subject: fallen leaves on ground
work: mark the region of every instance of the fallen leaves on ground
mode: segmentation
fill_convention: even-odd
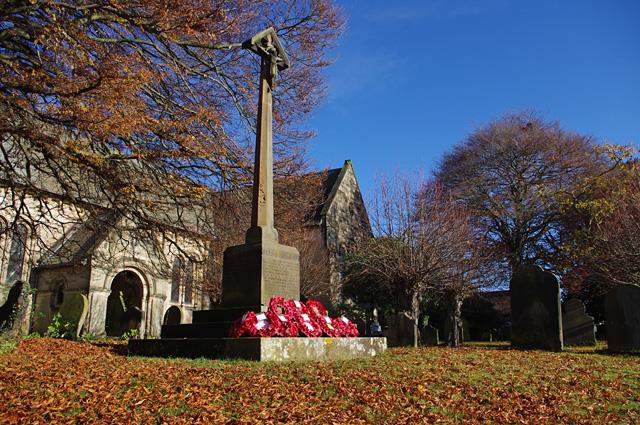
[[[284,364],[210,360],[152,359],[127,356],[124,343],[91,343],[35,338],[23,341],[11,352],[0,356],[0,423],[50,424],[55,423],[196,423],[319,423],[323,424],[398,423],[608,423],[640,423],[640,357],[601,354],[593,350],[575,350],[558,353],[510,350],[507,346],[493,347],[470,346],[457,349],[438,348],[390,349],[382,356],[373,359],[320,363],[292,363]]]

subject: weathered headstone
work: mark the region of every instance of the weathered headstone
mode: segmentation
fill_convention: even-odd
[[[578,299],[569,299],[564,306],[564,313],[562,319],[563,339],[563,343],[568,346],[592,346],[596,344],[594,318],[586,314],[583,302]]]
[[[457,337],[458,335],[458,344],[462,344],[464,340],[465,341],[469,341],[468,329],[464,321],[460,321],[458,324]],[[452,324],[450,320],[445,320],[443,328],[443,337],[448,344],[448,340],[453,334],[450,332]]]
[[[617,286],[609,291],[606,297],[605,306],[605,313],[608,347],[610,351],[619,352],[640,352],[640,286],[628,284]]]
[[[386,331],[388,346],[393,347],[409,346],[413,347],[417,346],[418,338],[418,331],[417,320],[411,319],[403,313],[399,313],[391,316],[387,319],[388,327]]]
[[[421,338],[423,346],[436,346],[440,344],[438,329],[430,325],[424,325],[421,334]]]
[[[23,281],[17,281],[11,288],[4,303],[0,308],[0,330],[10,329],[16,321],[19,308],[23,285]]]
[[[377,319],[378,318],[374,318],[372,322],[370,323],[369,334],[372,336],[378,336],[382,335],[382,328],[380,324]]]
[[[355,318],[351,321],[357,325],[359,335],[363,336],[366,335],[366,322],[363,320],[359,318]]]
[[[510,283],[512,323],[511,336],[511,345],[516,348],[529,349],[541,349],[555,351],[561,350],[563,346],[559,282],[554,274],[543,270],[538,266],[529,265],[514,273]]]
[[[107,312],[105,326],[106,336],[121,336],[126,330],[126,316],[127,308],[121,292],[117,291],[112,291],[107,300]]]
[[[62,304],[58,310],[63,321],[69,324],[69,330],[74,338],[78,338],[87,315],[89,302],[85,294],[78,293],[66,293]]]

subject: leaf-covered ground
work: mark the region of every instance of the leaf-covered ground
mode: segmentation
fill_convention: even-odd
[[[640,423],[640,357],[600,354],[593,350],[578,350],[555,353],[510,350],[503,347],[392,349],[379,358],[347,362],[280,364],[199,360],[170,360],[127,357],[124,343],[85,343],[36,338],[23,341],[8,353],[0,354],[0,422],[37,424],[66,423],[346,423],[431,423],[435,422],[486,423]]]

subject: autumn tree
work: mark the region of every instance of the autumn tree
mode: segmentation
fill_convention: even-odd
[[[581,178],[602,172],[606,165],[601,157],[595,151],[590,137],[563,130],[558,123],[545,121],[530,112],[506,115],[473,132],[467,139],[453,148],[441,161],[435,175],[445,189],[464,204],[472,214],[475,228],[487,243],[497,264],[505,266],[505,273],[510,274],[524,263],[540,260],[552,266],[559,247],[558,237],[563,232],[562,209],[564,195],[569,192]]]
[[[26,194],[43,194],[83,208],[77,216],[96,215],[108,208],[139,224],[139,228],[162,230],[161,222],[178,228],[209,223],[204,215],[183,213],[197,205],[207,206],[209,191],[238,187],[249,182],[255,130],[259,60],[241,47],[241,42],[269,26],[274,26],[294,66],[279,76],[275,90],[274,143],[277,175],[292,174],[304,167],[303,142],[311,136],[303,121],[321,100],[325,88],[320,70],[328,64],[327,54],[343,27],[340,11],[331,0],[265,0],[175,1],[153,0],[120,2],[104,1],[47,1],[7,0],[0,10],[0,176],[3,186],[12,189],[4,200],[20,219],[29,220],[25,203]],[[48,213],[45,201],[36,208]]]
[[[373,282],[389,288],[391,293],[396,294],[401,303],[400,307],[410,319],[417,320],[420,312],[420,301],[425,294],[432,293],[444,296],[447,300],[451,334],[446,337],[450,345],[457,346],[460,340],[458,334],[461,318],[460,306],[465,295],[481,277],[480,270],[481,262],[469,216],[462,205],[449,198],[439,185],[396,175],[392,179],[383,179],[369,208],[375,237],[362,243],[349,257],[349,266],[352,272],[350,279]]]
[[[585,179],[579,184],[583,189],[568,197],[565,212],[565,224],[567,231],[562,245],[565,256],[566,278],[566,286],[571,293],[587,299],[603,295],[613,286],[621,284],[640,284],[640,264],[638,260],[640,251],[640,166],[632,148],[621,146],[607,146],[603,148],[616,168],[611,172]]]

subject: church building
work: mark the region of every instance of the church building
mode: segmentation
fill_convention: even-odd
[[[189,228],[182,226],[171,227],[171,216],[160,218],[169,230],[161,233],[141,228],[134,219],[119,216],[107,208],[101,210],[67,202],[54,190],[43,189],[37,193],[27,193],[20,204],[20,214],[16,214],[15,195],[9,187],[0,188],[0,305],[6,301],[11,288],[19,282],[32,289],[22,299],[22,309],[27,311],[22,320],[14,324],[24,333],[31,331],[44,333],[67,296],[72,293],[84,294],[88,300],[88,309],[81,334],[96,336],[118,336],[136,334],[143,338],[159,337],[162,324],[190,323],[193,310],[210,308],[211,300],[207,288],[214,284],[211,270],[214,266],[205,232],[197,226]],[[327,267],[329,278],[325,302],[332,303],[339,300],[342,276],[342,262],[346,251],[361,239],[371,235],[371,229],[351,161],[346,161],[342,167],[321,172],[320,201],[300,226],[319,240],[326,251]]]

